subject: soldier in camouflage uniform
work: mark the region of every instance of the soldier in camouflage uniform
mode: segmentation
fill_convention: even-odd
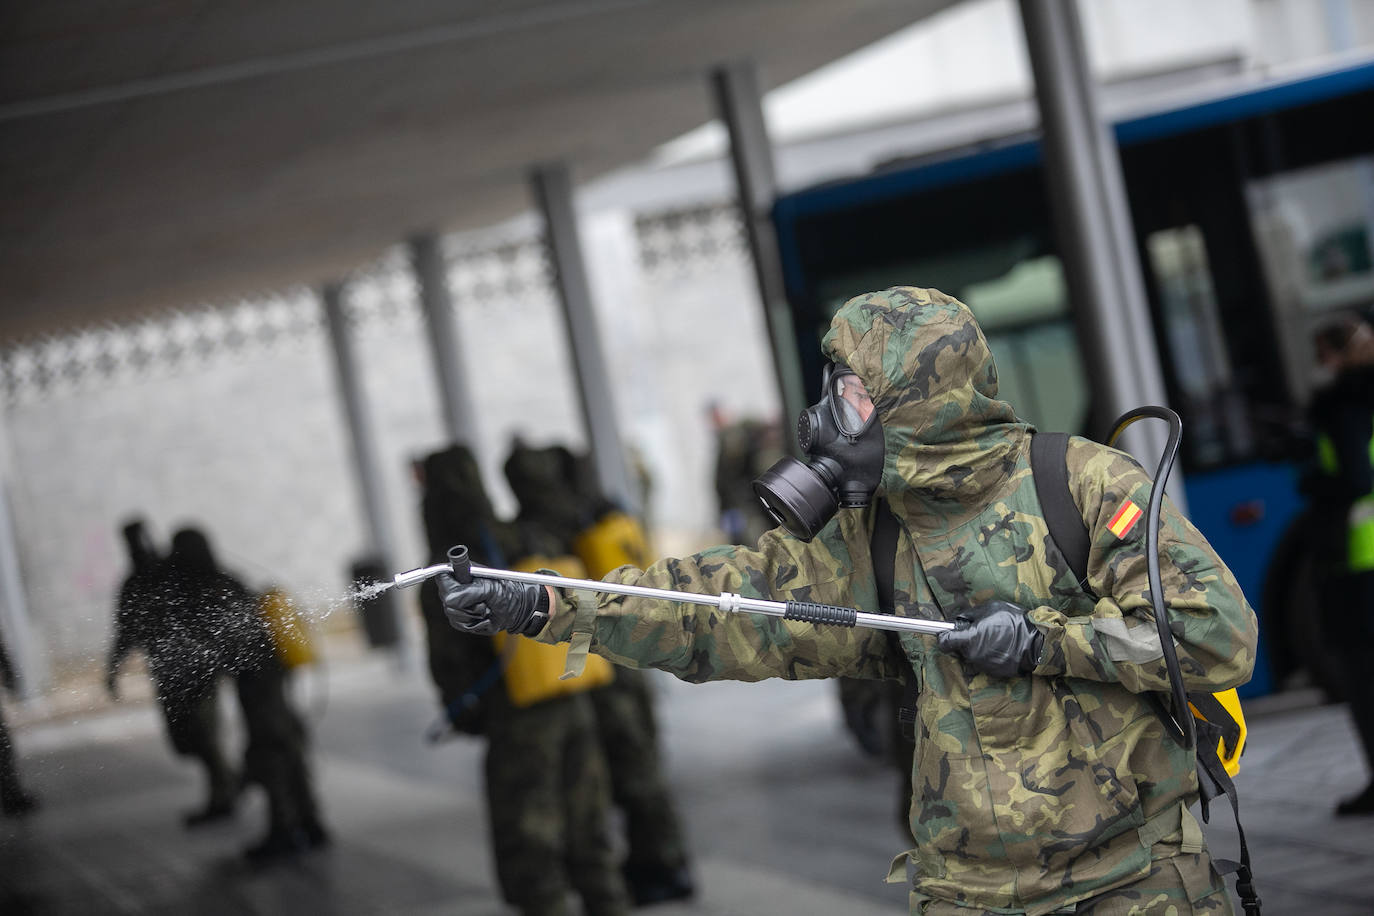
[[[448,624],[434,582],[426,582],[419,595],[427,633],[429,669],[454,730],[486,736],[485,784],[495,867],[503,898],[526,916],[561,916],[569,912],[568,893],[575,890],[589,916],[620,916],[630,911],[629,900],[609,834],[610,789],[606,763],[598,746],[593,709],[586,692],[557,696],[522,707],[509,701],[491,637],[458,632]],[[520,556],[521,544],[512,526],[497,519],[483,486],[479,468],[468,447],[455,445],[426,457],[423,466],[423,513],[432,562],[443,562],[450,545],[467,544],[476,563],[501,566],[507,556]]]
[[[625,817],[627,855],[622,871],[636,906],[688,898],[696,891],[690,873],[685,838],[661,764],[653,697],[643,671],[619,666],[611,683],[589,690],[599,743],[609,769],[612,798]],[[517,440],[505,465],[506,478],[520,506],[516,524],[530,551],[547,556],[576,555],[575,543],[603,512],[614,507],[601,495],[589,457],[557,445],[536,450]],[[647,562],[648,557],[635,557],[636,562]]]
[[[884,631],[822,627],[651,599],[603,595],[593,619],[580,618],[568,596],[511,581],[479,580],[466,586],[438,577],[454,625],[539,629],[540,640],[559,641],[589,630],[595,651],[616,663],[657,666],[689,681],[846,676],[917,679],[918,701],[910,825],[916,846],[895,860],[890,877],[910,876],[912,913],[1123,913],[1142,914],[1231,913],[1231,903],[1189,807],[1199,798],[1193,755],[1169,737],[1143,694],[1170,688],[1148,596],[1143,524],[1120,525],[1122,507],[1148,505],[1152,482],[1135,461],[1119,451],[1076,437],[1067,448],[1071,490],[1091,536],[1087,594],[1048,535],[1031,476],[1028,447],[1033,428],[996,397],[998,377],[983,335],[966,306],[935,290],[900,287],[852,298],[837,313],[821,345],[829,359],[856,372],[882,425],[883,463],[877,495],[885,498],[898,522],[893,590],[898,615],[960,622],[940,638],[903,633],[898,652]],[[876,506],[840,511],[808,542],[779,529],[765,535],[754,550],[730,545],[606,577],[640,586],[878,608],[870,544]],[[1232,575],[1198,531],[1165,500],[1160,531],[1164,595],[1188,691],[1216,692],[1245,683],[1255,660],[1257,621]]]

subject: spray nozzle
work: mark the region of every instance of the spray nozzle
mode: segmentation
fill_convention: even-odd
[[[393,586],[403,588],[417,585],[441,573],[450,572],[459,582],[467,583],[472,581],[470,555],[465,545],[456,545],[448,550],[448,563],[431,565],[396,574],[393,578]]]
[[[463,545],[457,545],[450,548],[447,554],[448,556],[450,569],[455,578],[461,583],[471,583],[471,562],[468,549]]]

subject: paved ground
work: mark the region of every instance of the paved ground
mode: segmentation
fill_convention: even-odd
[[[154,708],[144,700],[22,725],[15,730],[25,779],[44,799],[44,809],[27,821],[0,820],[0,912],[6,916],[79,913],[198,914],[440,914],[499,916],[505,912],[492,887],[480,787],[481,744],[469,738],[431,746],[422,739],[435,707],[422,671],[386,657],[359,657],[306,676],[299,690],[315,721],[316,764],[327,815],[338,840],[333,848],[284,866],[253,870],[236,853],[263,829],[263,801],[253,795],[233,822],[191,833],[181,829],[180,814],[195,805],[201,790],[194,769],[169,755]],[[895,914],[905,912],[905,891],[881,883],[890,857],[903,847],[894,812],[897,786],[889,768],[863,756],[841,727],[832,684],[688,685],[656,675],[669,766],[692,840],[701,894],[693,903],[653,908],[659,916],[699,914]],[[1374,914],[1374,819],[1337,820],[1329,814],[1336,799],[1361,787],[1365,776],[1344,709],[1288,697],[1250,704],[1251,743],[1238,784],[1267,914]],[[1208,833],[1219,856],[1235,850],[1229,811],[1216,813]]]

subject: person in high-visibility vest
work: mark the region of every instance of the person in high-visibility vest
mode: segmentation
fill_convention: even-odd
[[[1313,397],[1309,413],[1316,438],[1319,473],[1310,491],[1319,517],[1326,518],[1329,537],[1321,578],[1322,606],[1333,624],[1332,641],[1347,658],[1347,696],[1351,713],[1372,777],[1362,792],[1340,803],[1335,812],[1342,816],[1374,813],[1374,680],[1359,674],[1374,656],[1374,327],[1358,315],[1347,315],[1319,332],[1315,339],[1317,360],[1333,377]]]

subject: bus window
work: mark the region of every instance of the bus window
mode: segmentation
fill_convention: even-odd
[[[1044,256],[1019,262],[1003,276],[964,287],[961,298],[974,313],[983,328],[998,368],[1000,397],[1012,404],[1020,415],[1041,429],[1087,434],[1088,407],[1087,386],[1068,305],[1061,262],[1055,256]]]
[[[1249,455],[1254,443],[1242,398],[1235,384],[1203,234],[1197,226],[1189,225],[1157,231],[1146,236],[1146,250],[1158,295],[1168,360],[1183,401],[1179,409],[1188,418],[1189,432],[1184,442],[1192,467],[1218,466],[1230,457]]]
[[[1366,308],[1374,303],[1374,157],[1365,156],[1282,173],[1247,183],[1246,197],[1266,279],[1273,296],[1275,331],[1281,346],[1292,402],[1305,404],[1315,383],[1311,336],[1335,309]]]
[[[1042,429],[1087,434],[1088,388],[1069,309],[1061,263],[1056,256],[1035,256],[1036,243],[1028,237],[954,252],[917,262],[884,267],[833,279],[822,286],[825,306],[816,332],[823,333],[835,311],[856,290],[877,289],[906,284],[931,284],[966,303],[981,324],[998,369],[999,397],[1011,403],[1019,415]]]

